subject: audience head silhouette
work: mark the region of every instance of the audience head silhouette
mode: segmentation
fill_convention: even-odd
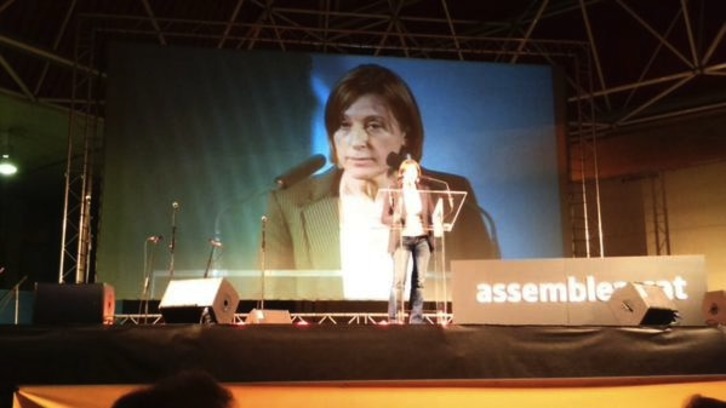
[[[199,371],[184,371],[160,381],[152,386],[136,389],[122,396],[113,404],[111,408],[196,408],[200,407],[211,408],[232,408],[236,406],[232,393],[221,385],[209,374]]]
[[[695,394],[690,398],[685,407],[686,408],[726,408],[726,401],[720,400],[715,398],[707,397],[703,396],[699,394]]]

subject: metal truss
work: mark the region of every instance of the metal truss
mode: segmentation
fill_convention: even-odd
[[[468,60],[492,60],[507,59],[510,63],[523,62],[547,63],[561,67],[573,92],[590,92],[590,83],[581,83],[581,78],[589,78],[589,49],[587,44],[570,41],[546,41],[530,39],[532,24],[523,38],[489,38],[457,34],[451,18],[434,22],[441,24],[445,22],[450,32],[445,34],[415,34],[401,31],[400,24],[388,24],[383,32],[375,25],[364,30],[358,29],[322,27],[300,27],[291,23],[280,23],[273,19],[266,22],[251,24],[228,22],[158,18],[149,9],[146,17],[135,17],[93,14],[83,16],[77,47],[89,53],[86,60],[77,61],[78,65],[94,66],[93,52],[98,44],[85,44],[87,38],[103,44],[114,39],[142,38],[162,44],[186,44],[191,38],[195,41],[213,41],[217,46],[236,44],[236,49],[246,44],[248,49],[255,46],[272,45],[284,51],[291,49],[310,51],[329,50],[333,53],[387,55]],[[93,231],[98,226],[89,224],[91,209],[98,197],[92,194],[94,183],[94,153],[99,151],[100,143],[94,126],[86,126],[82,131],[69,133],[69,146],[75,145],[77,140],[84,140],[83,156],[73,156],[69,147],[68,169],[84,169],[76,174],[82,183],[72,183],[73,176],[67,184],[67,203],[71,197],[85,197],[75,206],[66,203],[64,225],[64,253],[71,254],[67,244],[77,242],[78,251],[75,265],[78,279],[85,279],[92,267],[91,251]],[[74,87],[85,86],[87,90],[84,109],[89,112],[98,107],[93,92],[100,88],[96,84],[99,78],[90,74],[94,70],[85,70],[86,75],[74,79]],[[594,122],[591,98],[578,99],[578,108],[574,128],[585,141],[585,119]],[[586,218],[591,201],[584,200],[581,204]],[[76,227],[70,231],[80,231],[79,235],[68,235],[65,225]],[[587,194],[587,184],[581,184],[582,194]],[[588,228],[585,235],[601,237],[601,233],[592,235]],[[376,16],[362,15],[373,20]],[[223,35],[218,34],[223,26]],[[76,109],[71,109],[72,118]]]
[[[72,97],[49,93],[53,85],[49,70],[72,68],[75,63],[69,51],[69,27],[74,19],[94,15],[97,21],[118,20],[108,28],[126,33],[127,38],[156,42],[163,46],[183,43],[198,46],[233,49],[273,48],[284,51],[298,49],[300,45],[316,44],[316,51],[327,53],[366,52],[375,55],[396,55],[406,57],[470,59],[479,39],[500,39],[514,42],[513,53],[496,59],[500,62],[519,62],[530,41],[575,39],[587,43],[592,56],[596,81],[592,90],[570,94],[570,102],[577,98],[592,98],[608,119],[599,123],[603,131],[643,121],[657,120],[663,115],[675,116],[692,112],[692,107],[657,113],[647,112],[651,107],[688,86],[697,78],[725,76],[726,66],[721,50],[726,33],[721,2],[706,0],[662,0],[656,13],[651,5],[635,0],[537,0],[495,8],[496,12],[510,8],[506,16],[485,14],[489,6],[476,7],[446,0],[400,0],[291,2],[264,0],[234,0],[206,3],[175,0],[133,0],[118,5],[79,0],[58,0],[52,14],[40,4],[32,12],[48,20],[44,38],[36,38],[37,44],[23,39],[35,37],[21,32],[27,27],[17,27],[18,36],[0,35],[0,46],[18,50],[41,61],[41,74],[28,77],[22,65],[0,53],[0,65],[11,77],[13,86],[5,90],[34,101],[68,106]],[[609,46],[613,36],[619,37],[624,24],[628,24],[630,41],[643,44],[640,60],[622,62]],[[24,12],[33,5],[7,0],[0,7],[0,16]],[[724,109],[726,101],[701,104],[696,109]],[[616,75],[614,71],[624,65],[635,65],[630,76]],[[669,63],[669,73],[660,69],[666,59]],[[611,18],[619,19],[618,27],[613,27]]]
[[[662,173],[652,174],[648,176],[649,188],[650,214],[646,215],[646,220],[650,219],[648,230],[648,239],[649,253],[653,253],[656,255],[671,255],[670,232],[668,218],[668,209],[667,205],[665,175]]]
[[[292,324],[299,325],[389,325],[387,313],[291,313]],[[114,316],[114,325],[160,325],[165,324],[162,314],[119,314]],[[425,324],[429,324],[446,325],[453,324],[453,315],[449,313],[444,314],[440,313],[424,313],[424,320]],[[244,325],[248,314],[246,313],[237,313],[234,317],[234,325]]]
[[[93,210],[97,210],[97,159],[93,156],[102,141],[97,137],[99,120],[103,120],[103,74],[94,49],[108,40],[119,39],[157,44],[243,50],[266,49],[477,61],[517,63],[546,63],[564,67],[570,116],[568,123],[573,256],[603,256],[597,165],[597,139],[622,127],[707,110],[726,109],[726,100],[661,110],[653,109],[700,79],[726,77],[726,62],[721,51],[726,31],[726,23],[715,30],[705,30],[711,5],[701,0],[664,0],[657,19],[635,0],[533,0],[512,19],[487,21],[487,16],[461,14],[461,5],[451,1],[396,0],[336,2],[328,0],[291,3],[267,0],[240,0],[205,4],[162,0],[134,0],[125,9],[78,0],[67,0],[53,36],[42,46],[0,32],[0,66],[13,81],[4,91],[40,103],[65,107],[70,113],[60,281],[75,274],[76,281],[87,280],[93,266]],[[639,30],[632,41],[647,40],[651,46],[643,48],[644,61],[636,61],[636,76],[613,75],[623,64],[633,65],[633,61],[622,62],[607,48],[613,27],[598,21],[598,15],[606,9]],[[51,94],[50,71],[73,69],[73,82],[70,95]],[[40,76],[24,78],[25,70],[2,50],[10,48],[44,64]],[[585,36],[552,36],[552,22],[564,21]],[[67,53],[71,20],[78,19],[73,57]],[[23,2],[6,1],[0,8],[0,16],[26,6]],[[666,60],[670,71],[662,72]]]
[[[163,323],[163,317],[159,314],[119,314],[114,316],[113,323],[115,325],[157,325]]]
[[[61,249],[58,279],[59,283],[71,281],[82,284],[94,280],[91,275],[94,237],[97,224],[93,219],[93,201],[98,197],[94,190],[99,172],[96,167],[97,153],[101,148],[100,125],[102,119],[100,98],[104,96],[100,71],[93,68],[97,64],[95,31],[87,27],[89,22],[81,19],[77,27],[75,49],[75,60],[73,72],[72,92],[69,113],[69,124],[65,179],[64,212],[62,223]]]
[[[592,99],[576,99],[577,116],[581,119],[574,125],[577,127],[570,138],[569,164],[570,185],[568,193],[568,200],[570,207],[570,216],[572,252],[573,257],[583,257],[604,256],[604,245],[600,199],[599,170],[597,156],[597,128],[588,124],[595,123],[595,107]],[[578,76],[576,83],[581,85],[585,89],[592,89],[593,84],[592,71],[590,67],[591,62],[587,54],[577,61],[575,72]]]

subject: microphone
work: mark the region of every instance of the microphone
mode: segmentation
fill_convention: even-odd
[[[177,214],[179,210],[180,206],[177,201],[172,201],[171,227],[171,234],[169,246],[168,245],[170,255],[169,260],[169,276],[173,278],[174,272],[174,255],[176,244],[176,235],[177,227],[176,222]]]
[[[219,240],[215,238],[210,238],[208,241],[211,247],[206,267],[204,274],[204,279],[208,278],[211,266],[212,266],[213,258],[215,250],[216,249],[220,248],[223,246],[220,240]]]
[[[316,154],[301,163],[275,178],[275,182],[280,189],[285,189],[308,177],[324,166],[326,162],[326,158],[321,154]]]
[[[172,227],[171,234],[171,241],[169,247],[172,256],[176,245],[176,215],[179,210],[180,206],[177,201],[172,201],[172,212],[171,229]]]
[[[163,240],[163,235],[155,235],[148,237],[146,240],[154,244],[156,244],[161,241]]]
[[[446,181],[435,178],[429,176],[421,175],[421,178],[435,182],[439,183],[444,185],[447,191],[449,205],[452,211],[454,207],[453,196],[449,185]]]
[[[268,216],[264,215],[261,218],[261,248],[264,252],[266,245],[266,229],[267,217]]]

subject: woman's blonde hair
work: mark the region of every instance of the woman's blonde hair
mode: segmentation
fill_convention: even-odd
[[[421,169],[419,164],[416,160],[412,159],[408,158],[410,159],[406,159],[400,164],[398,172],[398,178],[402,178],[406,170],[413,167],[416,169],[418,175],[422,174],[421,173]]]

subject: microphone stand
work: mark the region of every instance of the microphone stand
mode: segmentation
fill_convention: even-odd
[[[260,258],[261,280],[261,289],[260,300],[258,303],[260,310],[264,310],[265,289],[266,271],[266,226],[267,218],[264,214],[261,218],[261,240],[260,251],[261,249]]]
[[[264,194],[269,192],[268,188],[263,188],[243,197],[237,198],[224,202],[223,204],[217,212],[215,216],[214,225],[214,239],[219,240],[223,238],[221,229],[222,219],[225,215],[228,212],[236,207],[242,207],[250,201],[258,198]]]
[[[391,291],[396,295],[394,321],[388,323],[401,324],[406,322],[405,313],[405,294],[407,267],[404,273],[402,280],[402,287],[399,292],[395,281],[397,278],[396,274],[399,261],[399,250],[403,249],[403,222],[402,218],[404,202],[402,186],[396,182],[395,197],[390,191],[388,196],[390,209],[393,213],[391,224],[388,229],[394,230],[398,230],[398,248],[395,249],[393,255],[393,264],[394,284]],[[411,256],[408,253],[406,257]]]
[[[439,289],[440,285],[437,281],[435,285],[435,294],[437,314],[436,319],[437,324],[446,324],[445,320],[448,313],[447,293],[446,272],[446,246],[445,242],[446,228],[444,221],[444,217],[442,213],[441,221],[443,229],[440,240],[439,249],[434,256],[434,270],[441,270],[441,281],[443,298],[443,302],[440,302],[440,298]],[[449,205],[446,214],[451,214],[454,210],[454,199],[448,182],[440,179],[421,174],[420,178],[425,180],[434,182],[444,186],[446,190]]]
[[[215,239],[211,239],[210,241],[210,245],[211,247],[205,270],[204,276],[203,276],[205,279],[208,278],[212,263],[214,255],[215,250],[217,247],[221,247],[221,243],[217,240]]]
[[[171,238],[169,246],[170,259],[169,262],[169,275],[170,281],[173,277],[174,273],[174,255],[176,243],[176,228],[177,230],[176,221],[176,217],[179,207],[178,202],[174,201],[172,204],[172,210],[171,233]]]
[[[143,309],[144,323],[147,323],[150,298],[150,280],[153,269],[155,249],[159,241],[162,239],[161,236],[153,236],[145,239],[144,250],[144,257],[145,261],[143,286],[142,290],[141,301],[139,308],[139,313],[140,315]],[[149,243],[153,245],[150,252],[148,251]]]
[[[421,175],[421,178],[427,180],[435,182],[440,184],[444,186],[446,189],[448,197],[449,205],[449,212],[453,211],[454,205],[450,187],[448,183],[448,182],[439,179],[424,175]]]
[[[27,280],[28,276],[26,275],[7,292],[0,300],[0,312],[2,312],[9,303],[14,294],[15,299],[14,322],[17,325],[19,321],[19,289],[22,284]]]

